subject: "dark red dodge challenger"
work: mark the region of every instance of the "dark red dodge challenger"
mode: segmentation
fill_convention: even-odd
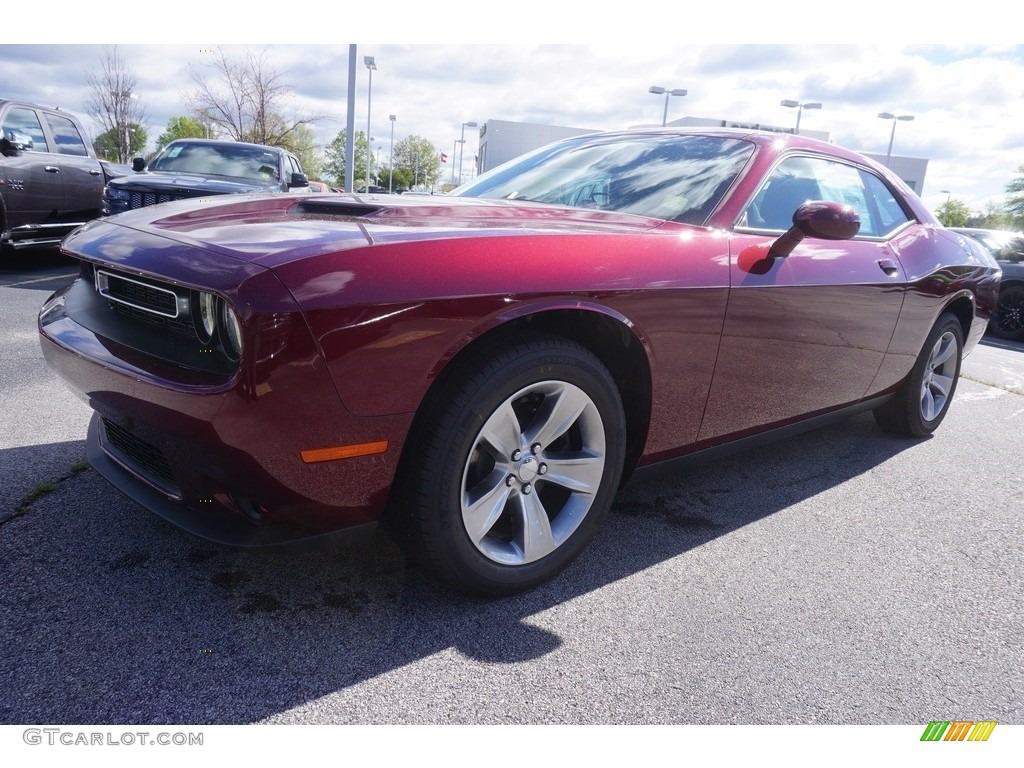
[[[462,588],[498,595],[523,590],[555,575],[585,548],[630,472],[662,461],[711,455],[870,408],[884,429],[920,438],[939,426],[954,394],[962,356],[980,340],[995,305],[1001,270],[981,246],[942,227],[897,177],[857,154],[801,137],[744,131],[659,130],[577,136],[523,156],[447,196],[237,196],[166,203],[91,223],[65,239],[63,250],[81,260],[80,276],[46,303],[39,316],[42,348],[51,365],[95,411],[87,443],[92,466],[130,497],[187,530],[222,543],[253,546],[388,523],[435,574]]]

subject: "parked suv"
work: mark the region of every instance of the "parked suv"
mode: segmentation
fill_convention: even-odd
[[[67,112],[30,103],[0,99],[0,246],[17,248],[54,245],[77,226],[99,216],[104,177],[104,171],[81,124],[75,116]]]
[[[147,164],[141,156],[133,161],[134,174],[111,180],[104,189],[102,211],[105,216],[158,203],[187,198],[246,192],[285,192],[310,186],[298,160],[293,154],[281,148],[233,141],[198,139],[180,139],[170,143]]]

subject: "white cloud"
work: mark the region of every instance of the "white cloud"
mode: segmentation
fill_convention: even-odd
[[[696,33],[689,26],[676,43],[665,43],[666,27],[680,24],[679,13],[654,25],[643,45],[467,44],[359,44],[357,62],[356,128],[365,131],[367,78],[361,56],[375,55],[378,68],[373,77],[372,132],[386,154],[390,137],[389,114],[396,114],[395,140],[415,133],[449,154],[464,121],[517,120],[601,129],[660,123],[664,100],[647,92],[649,85],[688,89],[688,96],[669,99],[669,119],[690,115],[789,126],[796,120],[794,111],[778,106],[781,99],[822,101],[823,110],[803,113],[801,127],[829,132],[834,142],[867,152],[886,152],[892,123],[876,118],[878,111],[910,112],[916,119],[897,126],[893,153],[930,158],[923,197],[933,206],[945,200],[944,188],[976,210],[998,197],[1024,158],[1024,46],[903,46],[894,42],[836,45],[777,44],[713,45],[682,42]],[[0,71],[20,72],[3,94],[84,111],[86,72],[100,62],[101,46],[55,45],[0,45]],[[330,116],[317,125],[318,138],[326,144],[344,125],[349,45],[293,44],[266,47],[268,58],[295,88],[294,108],[310,114]],[[120,50],[138,74],[138,91],[150,117],[150,135],[154,140],[171,116],[186,113],[184,98],[192,86],[188,68],[203,65],[202,49],[214,46],[205,42],[188,45],[122,45]],[[476,153],[476,133],[467,129],[466,157]],[[595,36],[609,35],[616,22],[608,18]]]

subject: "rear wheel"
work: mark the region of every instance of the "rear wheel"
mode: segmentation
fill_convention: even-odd
[[[556,575],[585,548],[611,505],[621,477],[625,442],[624,415],[619,393],[608,371],[590,352],[569,341],[553,337],[537,337],[510,344],[463,368],[460,380],[452,380],[421,425],[407,476],[413,487],[406,490],[412,505],[414,554],[443,580],[470,591],[492,594],[509,594],[528,589]]]
[[[874,411],[876,421],[884,430],[913,437],[922,437],[932,433],[943,420],[954,395],[959,375],[963,348],[963,330],[958,319],[948,312],[941,315],[929,336],[910,375],[892,399]]]
[[[1002,289],[999,294],[996,310],[991,319],[987,330],[991,335],[1001,339],[1014,340],[1024,339],[1024,285],[1012,285]]]

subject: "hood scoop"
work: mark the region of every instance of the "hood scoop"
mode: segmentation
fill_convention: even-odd
[[[305,199],[292,206],[288,211],[290,215],[310,215],[344,217],[364,217],[380,211],[383,206],[360,201],[349,197],[349,198],[334,200],[321,198]]]

